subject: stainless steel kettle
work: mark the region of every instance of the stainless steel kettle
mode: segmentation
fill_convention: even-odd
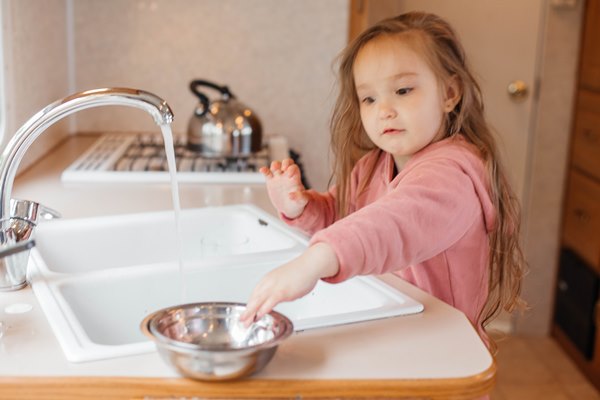
[[[199,152],[206,157],[217,157],[240,158],[248,157],[262,148],[262,129],[260,121],[253,111],[235,98],[227,86],[221,86],[205,80],[193,80],[190,84],[190,89],[198,98],[200,102],[189,121],[187,135],[187,147],[191,150]],[[197,89],[200,87],[207,87],[219,91],[221,98],[210,102],[208,96]]]

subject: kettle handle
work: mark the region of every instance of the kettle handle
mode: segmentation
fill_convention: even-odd
[[[227,86],[221,86],[209,81],[203,80],[193,80],[190,84],[190,89],[199,99],[202,106],[202,112],[198,115],[200,116],[204,115],[207,111],[209,106],[209,100],[207,96],[203,93],[198,90],[197,87],[202,86],[209,87],[216,90],[220,92],[223,97],[225,101],[235,97],[231,92]]]

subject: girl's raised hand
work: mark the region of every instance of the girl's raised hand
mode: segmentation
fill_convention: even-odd
[[[293,219],[299,216],[303,211],[310,198],[302,183],[300,169],[291,159],[286,159],[282,161],[273,161],[269,168],[263,167],[259,170],[266,178],[267,190],[272,203],[276,209],[288,218]]]

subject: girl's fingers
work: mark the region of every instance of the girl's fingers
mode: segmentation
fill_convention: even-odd
[[[284,159],[281,164],[281,169],[285,171],[287,169],[291,166],[295,165],[294,161],[290,158],[286,158],[288,159]]]
[[[281,162],[276,160],[271,163],[270,168],[271,172],[275,175],[281,173]]]
[[[289,178],[296,176],[296,175],[300,176],[300,171],[299,167],[295,164],[293,164],[289,166],[285,171],[286,176],[291,177]]]
[[[262,305],[262,300],[254,299],[253,295],[248,303],[245,310],[240,318],[241,322],[247,327],[252,323],[257,320],[257,312]]]
[[[240,321],[247,327],[254,322],[258,320],[268,313],[282,300],[282,295],[275,291],[272,284],[269,280],[267,275],[255,288],[246,306],[245,310],[240,317]]]
[[[246,309],[240,318],[240,320],[243,324],[246,327],[259,320],[268,313],[277,305],[279,301],[271,297],[266,299],[260,303],[248,303]]]
[[[293,160],[291,158],[287,158],[282,161],[273,161],[270,166],[270,169],[272,173],[276,175],[280,173],[288,173],[286,172],[290,169],[289,168],[297,167]]]
[[[265,302],[261,305],[256,314],[256,320],[262,319],[261,318],[265,315],[267,314],[281,301],[273,297],[268,297]]]
[[[259,170],[259,172],[263,174],[264,176],[268,178],[273,176],[273,175],[270,169],[266,167],[261,167]]]

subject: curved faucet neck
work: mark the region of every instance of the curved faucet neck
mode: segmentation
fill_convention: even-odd
[[[55,102],[42,109],[21,126],[7,144],[0,158],[0,220],[9,218],[12,188],[19,165],[26,151],[35,140],[51,125],[63,118],[80,110],[107,105],[122,105],[142,109],[151,115],[157,125],[166,125],[171,123],[173,119],[173,114],[168,104],[161,98],[149,92],[126,88],[104,88],[77,93]]]

